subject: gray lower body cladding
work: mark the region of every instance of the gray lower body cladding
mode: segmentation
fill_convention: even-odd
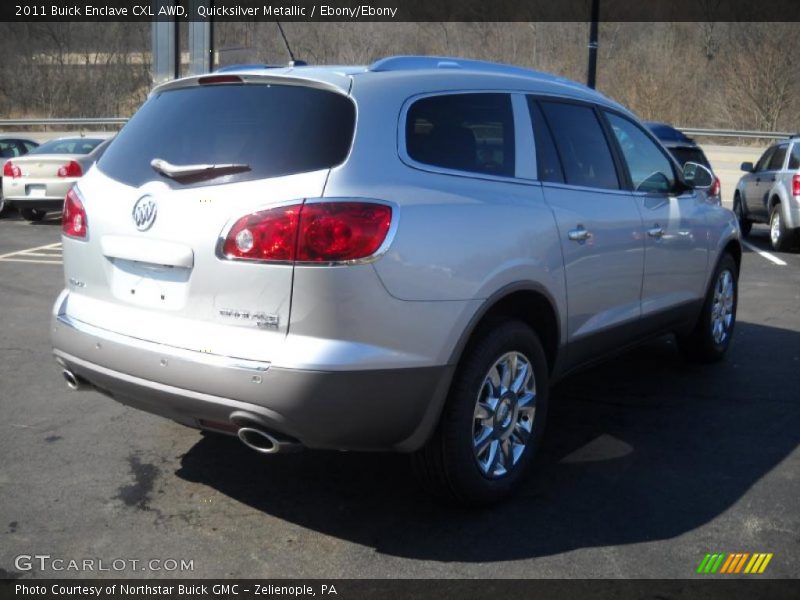
[[[162,347],[126,344],[112,335],[105,336],[88,328],[80,330],[67,320],[54,316],[52,324],[53,351],[59,362],[69,370],[121,403],[172,419],[189,427],[204,428],[203,422],[228,423],[244,414],[269,430],[295,439],[307,447],[328,449],[413,451],[424,443],[436,422],[454,370],[450,366],[355,371],[313,371],[268,367],[260,369],[251,364],[241,365],[211,364],[203,354]]]

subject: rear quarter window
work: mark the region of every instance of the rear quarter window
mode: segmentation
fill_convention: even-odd
[[[98,168],[107,175],[121,182],[138,187],[149,181],[162,180],[172,186],[190,187],[252,180],[296,174],[334,167],[346,159],[353,139],[356,115],[355,106],[349,98],[336,92],[297,85],[233,84],[198,86],[165,91],[150,98],[123,129],[98,162]],[[176,165],[219,164],[245,164],[250,170],[199,181],[173,181],[154,171],[150,164],[155,157]]]
[[[423,98],[416,101],[410,106],[406,116],[405,139],[407,156],[413,160],[427,165],[478,174],[513,177],[515,173],[515,149],[513,113],[510,96],[504,93],[465,93],[441,95]]]

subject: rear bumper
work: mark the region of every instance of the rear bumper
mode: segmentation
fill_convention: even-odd
[[[794,196],[788,204],[789,209],[788,210],[785,218],[786,222],[786,227],[790,229],[800,229],[800,198]]]
[[[244,413],[270,430],[295,439],[307,447],[332,449],[413,451],[423,444],[434,427],[444,401],[453,370],[450,366],[347,371],[316,371],[273,367],[270,363],[234,359],[171,347],[117,334],[74,320],[63,314],[54,314],[51,329],[54,353],[58,362],[119,402],[172,419],[190,427],[203,428],[205,422],[232,423]]]
[[[25,208],[58,211],[64,210],[63,209],[64,198],[21,198],[8,197],[4,198],[6,205],[24,209]]]

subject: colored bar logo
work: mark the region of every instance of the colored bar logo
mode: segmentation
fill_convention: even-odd
[[[706,553],[696,570],[697,574],[738,574],[742,573],[747,574],[759,574],[764,573],[773,556],[773,553]]]

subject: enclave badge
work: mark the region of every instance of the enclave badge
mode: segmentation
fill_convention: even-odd
[[[157,205],[154,199],[150,195],[145,195],[138,199],[133,207],[132,216],[134,223],[139,231],[145,231],[152,227],[157,215]]]

